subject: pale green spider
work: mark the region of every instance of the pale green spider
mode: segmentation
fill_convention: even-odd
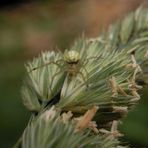
[[[74,50],[70,50],[68,51],[66,50],[63,55],[63,58],[56,61],[51,61],[47,63],[37,67],[33,68],[30,72],[31,72],[40,68],[45,67],[43,66],[48,66],[49,64],[53,64],[57,65],[60,69],[60,71],[59,71],[53,76],[52,81],[50,85],[50,86],[52,89],[51,85],[52,86],[54,79],[59,73],[60,75],[61,70],[65,70],[67,72],[68,76],[70,79],[77,76],[77,74],[81,75],[82,78],[87,87],[88,87],[88,81],[87,83],[88,77],[88,72],[86,68],[85,67],[85,66],[88,62],[90,59],[94,59],[94,58],[96,59],[100,57],[92,57],[84,59],[84,61],[81,61],[80,55],[79,52],[78,52]],[[85,72],[85,75],[84,75],[81,70],[80,72],[81,67]],[[60,63],[65,63],[63,64]]]

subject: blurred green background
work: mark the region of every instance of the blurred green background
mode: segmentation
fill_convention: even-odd
[[[129,12],[136,9],[140,4],[146,5],[148,0],[103,0],[105,1],[97,0],[64,0],[47,1],[49,0],[27,1],[20,0],[11,2],[6,1],[0,5],[0,120],[0,148],[12,147],[23,131],[29,119],[30,113],[26,110],[21,101],[20,90],[25,74],[24,62],[31,59],[43,50],[53,50],[58,48],[62,50],[69,48],[73,41],[83,33],[88,37],[96,37],[102,29],[107,29],[108,25],[120,18]],[[145,87],[143,92],[139,92],[142,94],[142,99],[137,107],[123,121],[123,123],[120,128],[128,140],[132,141],[132,147],[143,148],[148,146],[148,88]]]

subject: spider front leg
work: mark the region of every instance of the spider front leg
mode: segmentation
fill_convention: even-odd
[[[80,74],[83,80],[86,85],[87,89],[89,86],[88,82],[89,74],[86,68],[84,67],[86,66],[81,63],[79,63],[80,68],[84,70],[86,76],[84,76],[84,75],[79,69],[78,74]]]
[[[64,61],[62,59],[55,61],[51,61],[39,66],[34,68],[29,71],[30,74],[31,72],[40,68],[43,68],[45,66],[49,66],[47,65],[53,64],[59,67],[61,67],[61,66],[58,62]]]
[[[102,59],[101,55],[99,56],[93,56],[85,59],[83,64],[85,65],[91,60],[97,60],[101,58]]]
[[[88,80],[81,71],[78,71],[78,74],[81,75],[82,78],[87,88],[89,87]]]
[[[39,66],[34,68],[29,71],[29,73],[30,73],[34,71],[44,67],[44,65],[45,67],[46,65],[48,70],[48,66],[51,64],[52,64],[58,67],[60,70],[58,70],[58,73],[57,71],[51,79],[50,86],[49,84],[48,90],[49,88],[52,95],[53,93],[52,86],[55,78],[57,75],[61,73],[62,65],[58,63],[60,62],[63,62],[63,59],[60,59],[56,61],[51,61]],[[49,73],[50,75],[50,72]],[[47,96],[48,98],[48,95]]]
[[[51,82],[49,86],[49,88],[51,92],[51,94],[53,94],[52,87],[55,77],[60,74],[64,72],[62,71],[64,68],[64,71],[66,71],[65,68],[65,65],[64,67],[60,66],[60,70],[56,73],[54,75],[51,80]]]

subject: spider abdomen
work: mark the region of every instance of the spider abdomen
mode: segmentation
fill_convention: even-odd
[[[75,77],[79,71],[78,65],[76,64],[68,64],[68,72],[69,76],[74,76]]]

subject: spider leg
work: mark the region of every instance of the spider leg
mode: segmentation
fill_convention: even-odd
[[[89,74],[86,68],[84,67],[82,67],[82,70],[83,68],[86,73],[87,80],[89,78]]]
[[[80,70],[78,73],[79,74],[80,74],[87,88],[89,87],[88,84],[87,80],[84,75]]]
[[[94,59],[99,60],[97,59],[101,58],[101,54],[100,56],[93,56],[85,59],[84,61],[84,65],[86,65],[90,60]]]
[[[85,68],[85,65],[83,66],[83,64],[79,63],[80,64],[80,68],[82,68],[85,72],[86,73],[86,78],[84,77],[84,74],[82,72],[79,71],[79,73],[81,73],[82,78],[83,77],[83,81],[85,79],[85,82],[86,82],[86,79],[88,80],[89,77],[89,74],[86,68]],[[88,81],[86,86],[88,87]],[[82,75],[83,75],[83,76]]]
[[[63,60],[61,59],[56,61],[51,61],[47,63],[34,68],[29,71],[29,73],[40,68],[45,67],[43,66],[48,66],[50,64],[54,64],[58,66],[59,67],[61,67],[61,65],[57,63]]]
[[[53,94],[52,87],[55,77],[61,73],[61,69],[56,73],[55,73],[51,80],[51,82],[49,86],[49,88],[51,92],[51,94]]]

